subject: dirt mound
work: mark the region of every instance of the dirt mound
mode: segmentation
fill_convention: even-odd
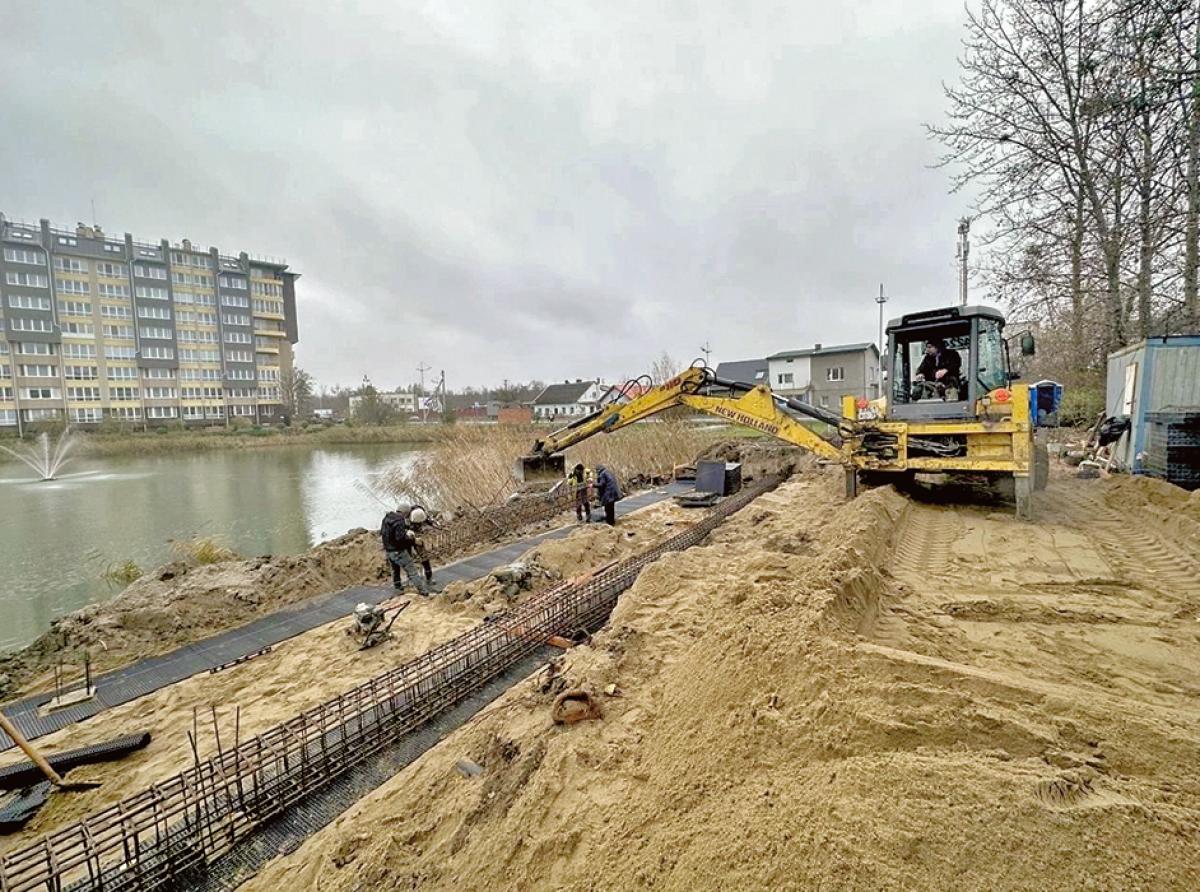
[[[357,529],[299,555],[239,559],[197,566],[175,560],[136,580],[114,599],[80,609],[51,622],[50,630],[25,649],[5,658],[4,671],[13,677],[14,684],[37,685],[38,675],[62,654],[87,649],[100,670],[137,658],[162,652],[315,595],[351,586],[379,582],[387,573],[377,533]]]
[[[815,461],[812,456],[797,447],[769,438],[758,439],[738,438],[717,443],[701,452],[695,460],[719,460],[742,463],[742,481],[748,481],[770,475],[787,475],[799,468],[811,466]]]
[[[1200,789],[1193,780],[1200,730],[1194,674],[1200,655],[1191,621],[1175,619],[1153,591],[1094,584],[1114,575],[1086,537],[1065,526],[1043,528],[979,511],[913,505],[886,488],[842,505],[839,470],[795,479],[735,515],[702,546],[664,557],[644,571],[591,645],[567,652],[551,685],[545,672],[519,687],[293,853],[272,864],[246,888],[558,888],[570,890],[656,888],[1079,888],[1191,888],[1200,851]],[[1066,599],[1107,599],[1107,615],[1081,615],[1079,624],[1041,623],[1035,610],[948,616],[942,605],[986,598],[1012,607],[1056,598],[1024,583],[1036,585],[1079,583]],[[602,718],[558,727],[550,709],[562,688],[581,689],[600,701]],[[464,756],[485,766],[481,778],[463,778],[452,766]]]

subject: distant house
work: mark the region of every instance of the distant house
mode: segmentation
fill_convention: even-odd
[[[417,396],[413,393],[404,391],[390,392],[378,391],[377,396],[379,403],[389,406],[398,413],[404,415],[409,415],[417,412],[418,408]],[[352,414],[357,411],[363,400],[361,394],[349,397],[349,409]]]
[[[774,392],[787,396],[794,396],[808,403],[836,411],[840,408],[841,398],[847,395],[876,399],[880,393],[880,357],[877,347],[872,343],[826,346],[817,343],[814,347],[776,353],[767,357],[769,384]]]
[[[527,405],[504,405],[498,410],[497,419],[498,423],[505,424],[529,424],[532,420],[532,414],[531,407]]]
[[[634,381],[608,387],[600,401],[600,405],[618,404],[623,405],[647,392],[651,386],[641,381]]]
[[[769,371],[768,361],[764,359],[753,359],[748,360],[724,362],[719,364],[715,371],[717,378],[755,385],[768,383],[767,378]]]
[[[532,406],[534,420],[545,420],[563,417],[580,417],[588,414],[597,408],[610,388],[593,380],[578,379],[573,382],[549,385],[534,399]]]

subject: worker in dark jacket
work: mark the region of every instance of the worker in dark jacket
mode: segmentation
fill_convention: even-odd
[[[405,588],[403,573],[421,596],[430,595],[429,581],[419,573],[414,556],[422,546],[418,531],[428,518],[422,508],[400,505],[397,510],[389,512],[384,516],[381,526],[382,543],[392,570],[394,590],[401,591]]]
[[[931,388],[944,399],[948,396],[947,391],[953,390],[955,400],[961,385],[961,357],[957,350],[947,348],[944,341],[939,338],[932,338],[926,342],[925,355],[917,369],[914,381],[914,399],[918,399]]]
[[[575,510],[578,523],[591,522],[590,499],[590,490],[592,486],[592,475],[587,471],[582,463],[578,463],[569,474],[567,484],[573,489]]]
[[[615,477],[609,469],[602,465],[597,465],[595,486],[598,500],[603,507],[605,515],[605,522],[611,526],[615,526],[615,504],[622,496],[619,486]]]

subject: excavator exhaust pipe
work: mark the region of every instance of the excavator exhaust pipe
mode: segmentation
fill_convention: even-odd
[[[524,483],[545,482],[554,482],[563,480],[566,475],[566,460],[565,455],[532,454],[519,458],[514,469],[515,478]]]

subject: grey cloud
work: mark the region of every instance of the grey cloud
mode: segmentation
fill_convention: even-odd
[[[358,381],[364,373],[390,385],[412,379],[418,361],[445,368],[452,385],[494,383],[506,377],[555,379],[643,371],[662,349],[689,360],[708,339],[718,360],[761,355],[789,346],[873,337],[877,283],[886,281],[896,313],[953,297],[953,225],[965,199],[949,196],[919,124],[941,112],[940,81],[954,75],[961,16],[954,4],[886,3],[612,4],[299,4],[277,1],[192,8],[145,2],[21,4],[8,11],[0,43],[0,116],[10,137],[0,142],[0,209],[19,217],[46,216],[65,224],[88,217],[91,198],[108,228],[287,257],[301,274],[299,361],[326,383]]]

